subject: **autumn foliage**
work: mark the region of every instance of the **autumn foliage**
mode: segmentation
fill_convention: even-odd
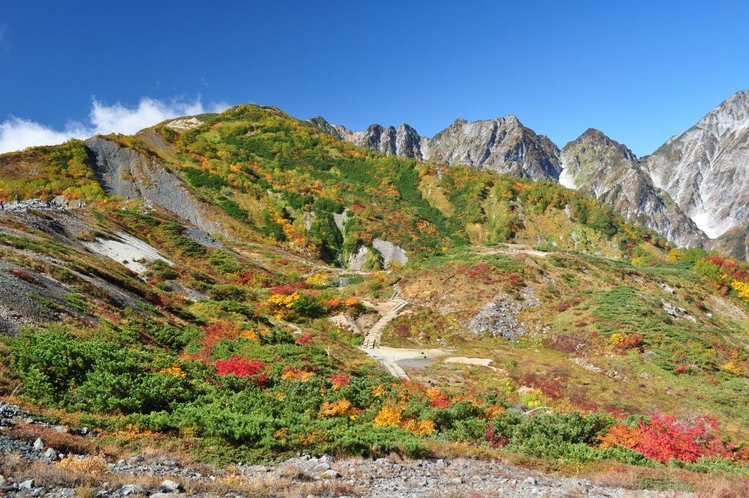
[[[653,460],[666,463],[673,459],[689,462],[694,462],[701,458],[712,457],[728,457],[732,455],[732,446],[721,441],[714,432],[719,428],[713,418],[702,416],[688,420],[679,420],[675,416],[656,413],[648,420],[642,420],[634,427],[630,427],[624,424],[618,424],[611,427],[607,433],[599,438],[602,448],[621,446],[634,450]]]
[[[226,375],[233,374],[239,377],[251,376],[259,374],[266,366],[263,362],[255,360],[248,360],[238,356],[234,356],[228,359],[215,361],[215,365],[220,376],[221,375]]]

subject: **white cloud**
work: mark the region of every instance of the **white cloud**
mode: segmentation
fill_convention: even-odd
[[[18,118],[12,116],[0,124],[0,153],[23,149],[27,147],[38,145],[49,145],[62,143],[72,138],[83,138],[90,135],[90,130],[80,125],[70,125],[63,131],[57,131],[51,128],[35,122]]]
[[[143,129],[168,119],[188,115],[202,114],[208,112],[220,112],[230,106],[224,103],[214,103],[207,107],[203,105],[199,98],[192,102],[179,100],[161,101],[142,97],[137,107],[132,108],[123,105],[118,102],[113,105],[107,105],[93,99],[88,124],[71,122],[62,130],[57,130],[36,122],[11,116],[0,124],[0,153],[23,149],[30,146],[60,144],[72,138],[87,138],[97,134],[119,133],[126,134],[133,134]]]

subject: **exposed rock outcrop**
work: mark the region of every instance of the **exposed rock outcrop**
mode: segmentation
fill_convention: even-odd
[[[536,180],[540,179],[557,180],[561,169],[558,156],[560,151],[547,137],[537,134],[525,126],[514,116],[510,115],[506,118],[472,122],[460,119],[428,141],[425,150],[425,158],[431,161],[453,165],[459,164]]]
[[[391,267],[394,262],[400,265],[405,265],[408,261],[408,257],[405,250],[398,246],[384,240],[377,238],[373,240],[372,245],[382,255],[383,263],[383,267],[386,269]]]
[[[353,132],[339,125],[332,125],[319,116],[309,121],[334,136],[388,155],[432,161],[452,165],[463,165],[527,178],[557,180],[560,172],[559,150],[547,137],[537,134],[525,126],[514,116],[503,118],[472,122],[460,119],[431,139],[420,136],[416,130],[407,124],[386,128],[378,124],[372,125],[364,132]]]
[[[656,186],[668,192],[675,202],[709,237],[716,238],[736,228],[743,228],[749,220],[749,168],[749,91],[740,91],[722,103],[686,132],[670,140],[649,157],[645,165]]]
[[[637,158],[629,149],[613,140],[597,130],[589,129],[577,139],[567,144],[559,154],[564,169],[560,177],[560,183],[606,202],[612,206],[628,220],[635,220],[667,237],[671,241],[680,246],[703,246],[707,240],[697,227],[671,199],[667,193],[656,188]]]
[[[384,269],[388,269],[395,263],[401,265],[405,265],[408,261],[408,257],[406,251],[398,246],[382,239],[377,238],[372,241],[372,248],[363,245],[358,247],[350,256],[348,260],[348,268],[359,272],[365,268],[367,261],[370,257],[370,252],[374,249],[379,254],[380,264]]]
[[[162,206],[169,211],[189,221],[202,230],[210,233],[223,232],[220,224],[212,221],[203,212],[202,203],[192,195],[180,177],[168,170],[154,157],[129,147],[123,147],[111,140],[101,137],[94,137],[86,141],[87,146],[95,156],[94,170],[102,186],[108,193],[128,198],[144,198]]]

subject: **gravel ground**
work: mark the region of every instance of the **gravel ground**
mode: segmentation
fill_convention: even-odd
[[[324,496],[373,498],[378,497],[402,498],[455,497],[499,497],[516,498],[532,496],[547,497],[671,497],[692,496],[688,493],[635,490],[611,487],[589,480],[548,475],[500,463],[464,459],[406,460],[387,458],[372,460],[349,458],[339,459],[326,455],[319,458],[306,455],[286,460],[274,466],[246,465],[239,464],[233,467],[243,483],[249,485],[261,483],[272,490],[275,482],[287,482],[282,487],[261,496]],[[200,494],[188,491],[227,475],[226,470],[204,465],[198,467],[181,464],[177,459],[138,455],[109,464],[109,479],[105,475],[90,496],[145,496],[157,497],[195,496]],[[46,446],[43,441],[19,441],[3,435],[4,429],[19,423],[31,423],[32,419],[18,407],[0,402],[0,459],[13,458],[40,462],[50,466],[64,456]],[[39,485],[28,473],[21,472],[17,475],[0,476],[0,496],[76,496],[75,488]],[[242,496],[237,493],[224,491],[220,494],[204,494],[200,496]],[[143,476],[152,477],[150,486],[141,486]]]

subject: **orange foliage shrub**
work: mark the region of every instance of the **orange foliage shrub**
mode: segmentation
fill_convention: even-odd
[[[674,416],[657,413],[652,415],[650,421],[643,420],[635,427],[631,427],[621,424],[615,425],[610,428],[606,435],[599,437],[602,447],[623,446],[638,452],[653,460],[666,463],[673,459],[689,462],[693,462],[701,458],[712,457],[727,457],[732,456],[733,448],[729,443],[725,443],[713,432],[719,428],[713,418],[701,416],[691,420],[679,420]]]
[[[433,408],[441,408],[445,409],[449,408],[451,403],[449,397],[438,388],[437,387],[434,387],[426,389],[425,393],[427,397],[430,401],[430,406]]]
[[[303,382],[307,381],[313,377],[313,373],[299,368],[294,368],[290,366],[285,366],[282,372],[281,379],[286,380],[295,380]]]
[[[352,419],[356,418],[361,412],[361,410],[352,406],[350,401],[346,399],[342,399],[335,402],[324,401],[317,415],[322,418],[328,418],[342,416],[346,416]]]

